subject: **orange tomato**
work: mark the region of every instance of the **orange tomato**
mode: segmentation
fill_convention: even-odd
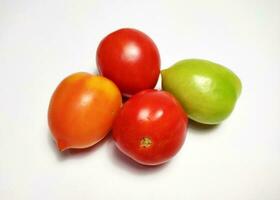
[[[56,141],[58,148],[62,151],[71,148],[86,148],[92,146],[105,137],[107,133],[111,130],[112,125],[116,115],[120,109],[122,101],[120,91],[114,83],[105,77],[92,75],[84,72],[78,72],[80,73],[75,73],[65,78],[57,87],[53,94],[49,105],[48,116],[49,127]]]

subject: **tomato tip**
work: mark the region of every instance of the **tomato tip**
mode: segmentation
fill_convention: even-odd
[[[57,146],[60,152],[62,152],[67,149],[69,148],[67,144],[63,141],[57,141]]]

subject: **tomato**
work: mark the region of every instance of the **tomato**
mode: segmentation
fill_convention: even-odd
[[[58,86],[53,94],[49,105],[48,116],[49,127],[57,143],[59,149],[62,151],[69,148],[85,148],[93,145],[105,137],[112,127],[114,119],[121,107],[121,95],[119,90],[113,82],[101,76],[95,76],[88,73],[80,72],[71,75],[65,78]]]
[[[120,89],[123,95],[130,96],[142,90],[155,88],[160,72],[160,58],[158,50],[152,39],[142,32],[136,29],[124,28],[114,32],[105,37],[100,43],[97,50],[96,57],[97,66],[100,73],[114,82]]]
[[[150,90],[145,90],[131,97],[125,104],[117,116],[113,126],[113,137],[118,149],[129,157],[141,164],[146,165],[156,165],[161,164],[171,159],[179,150],[183,144],[186,136],[186,132],[188,124],[188,119],[183,109],[176,99],[169,93],[164,91]]]

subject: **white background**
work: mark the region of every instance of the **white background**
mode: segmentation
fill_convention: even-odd
[[[63,0],[0,0],[0,180],[0,200],[39,199],[95,199],[145,199],[234,200],[238,199],[251,200],[280,200],[280,37],[280,0],[237,0],[233,1],[209,0],[176,1],[172,0],[158,1],[147,1]],[[165,165],[153,168],[142,167],[129,160],[117,151],[110,136],[94,147],[84,151],[59,153],[51,138],[47,123],[47,112],[49,100],[54,89],[63,78],[71,73],[79,71],[96,72],[95,52],[99,42],[106,34],[123,27],[135,27],[147,33],[156,43],[160,51],[163,69],[184,58],[202,58],[211,60],[227,66],[241,78],[243,85],[243,91],[231,116],[219,126],[209,128],[191,123],[185,145],[173,160]]]

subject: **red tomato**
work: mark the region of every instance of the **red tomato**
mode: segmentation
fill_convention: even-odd
[[[125,104],[117,116],[113,126],[113,137],[118,148],[126,155],[139,163],[146,165],[156,165],[164,163],[173,157],[179,150],[183,144],[186,136],[186,132],[188,124],[188,119],[183,109],[176,99],[169,93],[164,91],[149,90],[145,90],[131,97]]]
[[[134,29],[124,28],[126,29],[121,29],[114,32],[105,37],[100,43],[97,50],[96,61],[100,73],[114,82],[120,89],[123,95],[130,96],[145,89],[151,89],[155,87],[160,73],[160,58],[158,50],[154,42],[144,33]]]
[[[70,75],[61,82],[56,89],[51,99],[48,112],[48,116],[49,126],[60,150],[62,151],[69,148],[85,148],[93,145],[105,137],[107,133],[111,130],[113,122],[117,114],[121,107],[121,95],[119,90],[115,84],[106,78],[100,76],[96,76],[86,73],[81,72]]]

